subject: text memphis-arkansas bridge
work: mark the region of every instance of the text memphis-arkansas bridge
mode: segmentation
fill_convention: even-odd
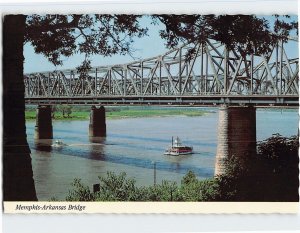
[[[233,155],[239,156],[256,153],[256,107],[264,106],[299,107],[299,58],[291,56],[285,46],[293,44],[293,48],[298,51],[298,39],[292,39],[287,43],[278,43],[269,54],[262,56],[251,55],[243,56],[237,51],[227,50],[225,46],[216,41],[208,40],[204,43],[194,45],[195,52],[191,58],[187,59],[186,54],[192,45],[185,45],[159,56],[121,65],[94,67],[85,72],[78,73],[76,69],[24,74],[26,103],[38,105],[35,130],[35,139],[53,139],[53,131],[50,105],[59,104],[83,104],[92,105],[88,132],[92,143],[98,138],[106,136],[105,105],[165,105],[169,106],[188,105],[196,106],[213,105],[219,106],[218,132],[218,141],[216,154],[215,175],[225,173],[224,160]]]
[[[299,86],[299,57],[290,57],[283,43],[278,43],[268,55],[262,56],[251,55],[243,56],[236,51],[228,51],[220,42],[208,40],[204,43],[194,45],[195,53],[190,59],[186,59],[186,52],[191,48],[190,44],[172,50],[162,55],[126,64],[94,67],[83,74],[73,70],[58,70],[51,72],[44,72],[24,74],[25,88],[25,99],[27,104],[110,104],[128,104],[197,105],[228,104],[281,105],[279,106],[293,105],[298,106]],[[293,43],[294,49],[298,50],[298,39],[290,39],[288,43]]]

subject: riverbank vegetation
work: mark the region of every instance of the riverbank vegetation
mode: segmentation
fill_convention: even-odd
[[[197,116],[201,116],[209,112],[195,108],[162,108],[140,107],[108,107],[104,110],[106,110],[106,115],[107,119],[135,118],[142,117],[160,117],[180,115],[185,116],[190,116],[192,117]],[[52,120],[89,120],[90,114],[90,107],[74,107],[67,105],[56,106],[52,107]],[[25,116],[26,120],[36,120],[36,112],[34,108],[27,108],[25,112]]]
[[[169,181],[164,181],[160,184],[140,187],[136,186],[136,180],[132,178],[127,178],[126,173],[117,174],[108,172],[106,177],[99,177],[99,190],[95,192],[91,191],[89,187],[84,185],[79,179],[75,179],[73,183],[73,189],[69,191],[69,195],[66,198],[67,201],[269,201],[299,201],[298,192],[299,183],[298,178],[299,171],[298,166],[299,161],[298,154],[299,140],[298,136],[284,137],[278,134],[276,134],[264,141],[258,143],[257,154],[243,159],[236,159],[241,157],[233,157],[225,162],[226,171],[225,174],[211,179],[199,180],[193,172],[189,171],[183,178],[180,184]]]

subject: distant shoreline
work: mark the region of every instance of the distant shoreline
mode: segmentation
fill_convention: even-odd
[[[189,109],[185,108],[181,109],[180,108],[166,109],[167,108],[160,109],[126,108],[106,108],[106,118],[110,120],[115,119],[143,118],[148,117],[161,117],[178,116],[182,116],[193,117],[202,116],[209,113],[214,113],[217,111],[210,111],[198,109],[189,108]],[[74,109],[70,115],[70,117],[63,117],[62,112],[56,112],[55,115],[54,121],[61,121],[84,120],[89,120],[90,115],[90,111],[86,109]],[[36,109],[27,109],[25,112],[25,119],[29,121],[34,121],[36,118]],[[265,110],[276,111],[282,111],[282,109],[268,108],[263,109],[256,109],[259,111]],[[297,111],[297,109],[284,109],[284,111]]]
[[[133,118],[156,117],[161,117],[178,116],[182,116],[193,117],[202,116],[210,112],[206,111],[200,110],[180,110],[172,109],[168,110],[164,109],[160,110],[154,109],[147,110],[143,109],[120,109],[115,111],[106,111],[106,118],[110,120],[113,119],[124,119]],[[90,112],[86,111],[73,111],[68,118],[66,115],[64,118],[61,112],[55,113],[55,117],[53,120],[65,121],[80,120],[89,120]],[[36,119],[36,111],[30,110],[25,110],[25,119],[30,121]]]

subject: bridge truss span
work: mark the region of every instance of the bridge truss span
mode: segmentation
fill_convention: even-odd
[[[25,89],[25,98],[27,103],[63,103],[74,104],[79,103],[134,104],[205,104],[236,103],[245,104],[249,103],[260,104],[298,105],[299,87],[299,58],[292,57],[285,48],[285,44],[279,43],[273,47],[271,52],[264,56],[249,55],[243,56],[237,51],[228,50],[220,42],[209,40],[203,43],[184,45],[159,56],[126,64],[107,66],[93,67],[85,73],[80,73],[75,70],[60,70],[49,72],[32,73],[24,75]],[[194,52],[189,60],[186,55],[187,51],[192,48]],[[294,46],[298,51],[298,41],[290,41]]]

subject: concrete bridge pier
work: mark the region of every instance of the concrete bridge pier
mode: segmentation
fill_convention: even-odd
[[[53,137],[52,117],[51,116],[51,107],[50,105],[42,106],[44,105],[39,105],[37,108],[36,113],[36,117],[35,134],[34,138],[37,139],[52,139]]]
[[[105,137],[106,135],[106,121],[105,110],[104,106],[100,106],[100,108],[96,108],[96,106],[92,106],[91,109],[90,117],[89,132],[89,137]]]
[[[215,171],[215,176],[218,175],[224,174],[225,170],[224,162],[226,158],[230,158],[233,156],[237,156],[240,160],[242,162],[243,157],[256,153],[256,109],[252,106],[246,106],[240,107],[224,105],[220,107],[219,112],[218,137],[218,141],[216,158]]]

